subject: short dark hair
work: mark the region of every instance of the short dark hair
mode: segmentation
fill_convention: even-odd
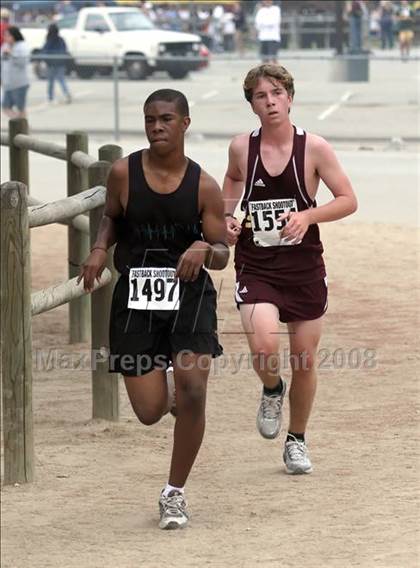
[[[170,102],[174,102],[179,113],[182,117],[189,116],[189,107],[188,102],[185,96],[182,92],[172,89],[159,89],[150,94],[146,100],[144,104],[143,109],[145,109],[148,104],[158,101]]]
[[[53,23],[48,26],[47,37],[48,40],[55,39],[59,36],[59,29],[57,25]]]
[[[7,28],[7,32],[14,38],[15,42],[24,41],[24,37],[21,32],[19,28],[15,26],[10,26]]]

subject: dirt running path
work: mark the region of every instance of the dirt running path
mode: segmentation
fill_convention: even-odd
[[[249,368],[236,373],[233,361],[210,382],[208,401],[208,425],[205,440],[187,490],[193,519],[187,531],[164,533],[157,530],[157,499],[168,469],[173,422],[168,416],[152,429],[138,425],[121,384],[121,420],[117,423],[91,422],[90,373],[63,368],[34,374],[34,398],[36,457],[36,482],[30,485],[3,488],[3,568],[110,568],[289,567],[396,567],[413,568],[419,564],[416,552],[416,485],[418,480],[418,449],[415,444],[418,355],[415,351],[416,331],[416,231],[393,226],[336,224],[322,227],[330,287],[330,299],[323,340],[319,388],[308,436],[315,473],[297,478],[284,475],[281,458],[284,431],[279,441],[263,441],[255,430],[255,414],[261,389]],[[65,227],[48,227],[33,231],[33,282],[36,289],[65,278]],[[56,348],[77,358],[77,351],[87,352],[87,345],[67,347],[67,308],[63,307],[33,319],[34,349]],[[218,311],[226,332],[240,331],[238,315],[232,304],[232,268],[225,271]],[[221,337],[227,355],[246,353],[244,336],[225,332]],[[369,369],[371,358],[366,349],[375,350],[376,368]],[[218,284],[222,275],[213,274]],[[355,367],[361,356],[361,369]]]

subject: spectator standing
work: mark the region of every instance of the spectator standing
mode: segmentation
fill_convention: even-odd
[[[186,6],[181,5],[178,11],[178,15],[180,22],[181,31],[185,32],[189,32],[193,29],[190,24],[191,24],[191,13],[188,7]]]
[[[244,45],[245,37],[247,30],[247,25],[245,13],[242,5],[239,1],[235,3],[233,10],[234,10],[234,14],[236,30],[236,49],[242,57],[244,53]]]
[[[414,15],[409,3],[407,0],[402,0],[398,14],[399,30],[399,41],[401,57],[402,61],[406,61],[409,58],[411,46],[414,36]]]
[[[148,17],[152,22],[156,22],[157,16],[156,12],[152,3],[153,2],[147,1],[142,1],[144,2],[140,2],[139,10],[143,12],[142,13]]]
[[[386,49],[387,47],[391,50],[394,46],[394,11],[393,6],[391,1],[386,0],[381,3],[380,27],[381,33],[381,45],[382,49]]]
[[[72,99],[65,79],[66,69],[66,62],[68,58],[68,50],[64,39],[60,36],[58,26],[55,24],[51,24],[48,29],[46,41],[42,49],[42,53],[49,56],[46,61],[48,71],[47,75],[48,81],[47,85],[48,99],[51,104],[54,100],[54,90],[55,82],[58,81],[65,97],[66,103],[71,103]]]
[[[71,0],[60,0],[55,6],[55,12],[59,17],[72,14],[77,11]]]
[[[26,99],[29,86],[29,67],[30,51],[19,28],[15,26],[9,26],[4,33],[4,41],[1,47],[1,73],[3,92],[3,98],[2,105],[4,113],[10,118],[22,118],[26,117]]]
[[[362,27],[363,11],[362,4],[361,0],[352,0],[348,5],[349,35],[349,49],[350,53],[356,54],[362,52]]]
[[[213,48],[215,52],[221,52],[223,49],[222,24],[223,17],[224,13],[224,7],[221,5],[216,5],[212,12],[212,26],[211,26],[213,34]]]
[[[380,24],[381,12],[379,6],[371,11],[368,15],[369,19],[369,36],[371,40],[375,41],[379,39],[380,33]]]
[[[234,14],[230,7],[227,7],[223,14],[221,22],[222,26],[223,43],[223,47],[224,51],[229,52],[233,52],[235,48],[235,36],[236,30],[235,19]]]
[[[273,4],[272,0],[263,0],[256,13],[255,20],[255,26],[260,46],[260,53],[263,62],[273,63],[277,63],[277,54],[280,42],[281,11],[279,6]]]

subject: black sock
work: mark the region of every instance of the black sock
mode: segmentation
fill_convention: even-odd
[[[273,388],[269,388],[264,385],[264,394],[268,396],[278,395],[282,394],[283,390],[283,382],[280,376],[278,384]]]
[[[288,431],[286,442],[291,441],[295,441],[294,438],[299,441],[305,443],[305,433],[296,433]]]

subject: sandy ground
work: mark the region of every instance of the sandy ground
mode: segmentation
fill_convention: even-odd
[[[315,470],[311,476],[293,477],[284,474],[281,456],[284,434],[276,441],[262,440],[255,429],[255,415],[261,388],[248,368],[235,373],[233,363],[210,382],[208,397],[208,426],[202,449],[187,487],[192,517],[190,527],[182,532],[164,532],[157,530],[157,496],[166,479],[170,455],[173,421],[169,415],[151,429],[138,424],[121,383],[121,419],[117,424],[91,420],[90,372],[67,369],[34,372],[34,398],[36,465],[36,480],[33,484],[3,487],[3,568],[156,568],[281,566],[286,567],[414,567],[419,565],[416,528],[418,467],[415,373],[419,366],[416,351],[417,266],[415,254],[417,231],[392,225],[336,224],[322,227],[330,287],[330,301],[320,355],[319,390],[307,437]],[[37,289],[65,279],[65,228],[54,226],[33,230],[33,286]],[[33,349],[55,349],[74,355],[87,351],[88,345],[67,346],[67,308],[62,307],[33,319]],[[227,355],[247,353],[236,310],[232,305],[232,268],[225,271],[218,311],[226,332],[220,335]],[[214,274],[219,285],[222,274]]]

